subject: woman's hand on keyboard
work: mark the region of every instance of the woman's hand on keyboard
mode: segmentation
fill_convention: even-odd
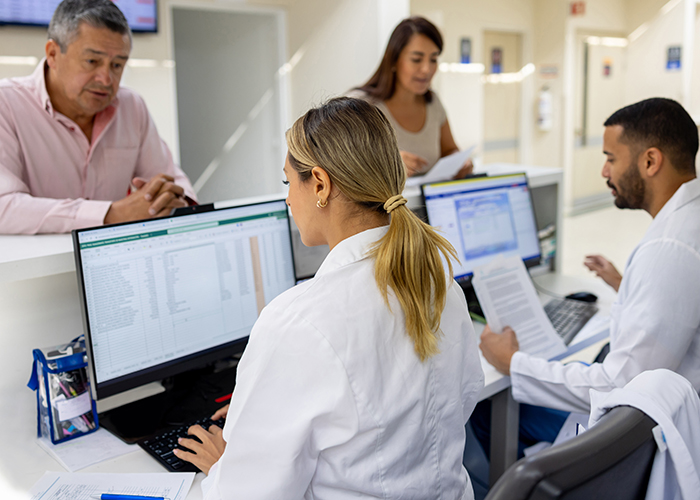
[[[216,411],[214,414],[211,418],[211,420],[215,421],[220,419],[222,418],[226,418],[229,409],[229,405],[228,404]]]
[[[190,462],[196,466],[203,472],[208,475],[211,468],[220,458],[225,450],[226,444],[222,434],[222,429],[215,425],[210,426],[208,431],[198,425],[188,428],[188,433],[199,439],[183,438],[179,438],[178,443],[195,453],[176,448],[173,451],[176,456],[182,460]]]

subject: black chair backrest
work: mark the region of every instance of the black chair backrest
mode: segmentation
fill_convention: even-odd
[[[657,424],[640,410],[626,406],[619,406],[612,409],[590,430],[566,442],[522,459],[508,469],[491,489],[485,500],[587,500],[599,498],[613,498],[619,500],[644,500],[657,446],[651,431]]]

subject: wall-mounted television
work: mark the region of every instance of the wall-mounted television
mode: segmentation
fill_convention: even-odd
[[[0,0],[0,25],[13,25],[47,27],[56,8],[61,0]],[[133,32],[157,32],[157,0],[113,0],[124,14]]]

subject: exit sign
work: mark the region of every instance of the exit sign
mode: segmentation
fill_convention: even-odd
[[[586,2],[584,1],[576,1],[574,2],[570,2],[570,14],[573,16],[577,16],[584,15],[585,13],[586,6]]]

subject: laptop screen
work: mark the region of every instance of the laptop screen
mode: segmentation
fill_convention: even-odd
[[[541,254],[533,207],[525,173],[490,177],[482,177],[423,185],[422,190],[428,218],[430,225],[439,229],[455,248],[460,260],[454,267],[455,280],[469,280],[475,267],[487,263],[500,253],[520,256],[528,266],[539,264]]]
[[[288,213],[285,201],[275,201],[212,211],[75,231],[73,237],[81,292],[92,382],[98,398],[106,396],[191,369],[196,366],[243,350],[249,334],[262,308],[275,297],[295,284],[295,278]]]

